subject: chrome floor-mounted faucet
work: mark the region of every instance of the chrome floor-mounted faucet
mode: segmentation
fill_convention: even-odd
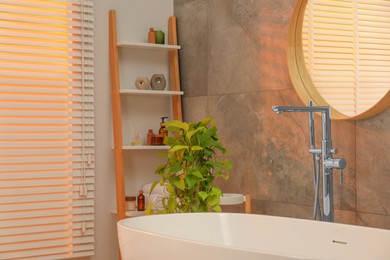
[[[333,154],[337,154],[337,150],[332,148],[331,131],[330,108],[327,106],[313,106],[311,101],[308,106],[272,106],[273,111],[279,114],[286,112],[309,112],[310,143],[310,147],[309,151],[312,155],[312,159],[315,187],[316,196],[317,196],[318,190],[319,177],[316,177],[315,157],[319,158],[317,159],[319,164],[321,155],[323,187],[323,220],[329,222],[334,222],[334,212],[333,189],[333,169],[340,169],[340,183],[343,184],[343,170],[346,166],[346,160],[343,158],[333,158]],[[322,137],[321,148],[315,148],[314,121],[314,113],[319,111],[322,115]],[[314,220],[316,217],[318,197],[315,198]]]

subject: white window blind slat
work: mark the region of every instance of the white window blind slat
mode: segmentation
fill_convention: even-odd
[[[87,199],[89,198],[82,200],[77,200],[73,201],[73,206],[76,207],[81,207],[90,206],[94,205],[94,201],[91,199]],[[76,228],[80,229],[81,228],[81,224],[79,223],[73,223],[75,228],[78,229]],[[86,223],[87,227],[91,226],[92,228],[94,225],[94,223],[93,222],[90,222]]]
[[[4,110],[0,109],[0,117],[39,117],[43,118],[48,117],[46,118],[55,117],[65,117],[69,116],[74,117],[79,117],[84,112],[80,111],[74,111],[71,113],[65,111],[57,110],[52,109],[52,110],[43,109],[31,110],[28,111],[24,110]],[[92,118],[94,117],[94,113],[91,111],[86,114],[83,114],[87,117]]]
[[[24,35],[24,37],[17,37],[9,35],[0,35],[0,40],[1,44],[8,45],[17,45],[14,47],[18,47],[18,45],[22,46],[25,48],[27,46],[35,48],[40,47],[45,47],[52,48],[53,44],[54,44],[58,45],[54,48],[66,48],[67,44],[66,39],[62,39],[62,38],[57,40],[55,39],[51,39],[48,35],[46,39],[44,38],[33,38],[27,37],[28,35]],[[16,33],[15,30],[14,33]],[[20,32],[23,33],[25,32]]]
[[[44,259],[44,257],[49,256],[57,257],[58,258],[48,258],[51,259],[58,259],[67,258],[69,249],[65,246],[57,247],[59,246],[55,247],[54,247],[39,249],[22,250],[3,252],[1,256],[5,258],[3,259],[30,259],[30,257],[36,256],[35,260],[36,259]]]
[[[73,222],[82,222],[80,223],[87,221],[93,221],[94,219],[94,214],[85,214],[85,213],[81,215],[77,215],[73,214],[72,217]],[[94,196],[88,196],[91,198]]]
[[[43,56],[39,56],[29,55],[28,53],[7,51],[7,49],[0,46],[0,54],[4,62],[9,63],[11,67],[12,65],[10,64],[19,64],[24,65],[22,64],[32,63],[39,64],[44,67],[55,66],[58,64],[63,62],[63,60],[57,58],[57,56],[53,54],[52,57],[47,56],[49,55]],[[62,55],[65,53],[58,53],[58,55]]]
[[[75,244],[73,250],[76,252],[80,252],[82,253],[84,251],[89,251],[94,250],[93,244],[91,243],[80,244],[82,243],[78,244]]]
[[[41,255],[37,257],[29,257],[28,260],[53,260],[62,259],[67,257],[67,254],[65,253],[61,253],[63,254],[57,254],[45,255]],[[74,253],[74,257],[77,257],[79,256],[76,256]],[[85,255],[88,256],[90,255]]]
[[[35,71],[19,69],[9,69],[5,70],[5,69],[0,73],[0,77],[10,77],[8,78],[16,77],[20,77],[21,73],[23,73],[23,78],[35,79],[39,79],[44,78],[48,81],[51,81],[53,85],[57,81],[66,80],[67,78],[67,73],[68,72],[64,71],[62,73],[55,71]]]
[[[0,27],[0,41],[3,42],[6,38],[20,37],[20,34],[23,33],[24,38],[28,38],[34,40],[42,40],[57,41],[61,41],[66,42],[67,38],[58,34],[58,32],[56,33],[37,33],[36,31],[26,30],[21,31],[14,28],[8,28]]]
[[[90,215],[93,216],[94,210],[93,208],[89,207],[78,207],[73,208],[73,215],[78,215],[80,217],[84,217],[81,215],[88,214]],[[92,229],[91,232],[93,232]]]
[[[9,179],[5,181],[0,182],[0,188],[15,187],[32,187],[30,186],[37,187],[54,186],[63,185],[64,181],[62,178],[52,178],[50,179],[46,178],[38,179],[40,178],[35,178],[33,179],[27,180]]]
[[[65,232],[60,232],[42,233],[28,234],[26,235],[14,236],[0,237],[0,243],[14,243],[21,239],[24,241],[34,241],[46,239],[56,239],[60,238],[69,237],[69,236],[68,232],[64,231]]]
[[[91,251],[95,249],[92,247],[90,248],[88,248],[88,250],[79,251],[75,251],[74,253],[74,257],[83,257],[88,256],[92,254],[93,253],[90,253],[94,251]]]
[[[42,183],[42,179],[46,179],[47,181],[51,181],[51,179],[67,178],[69,177],[69,173],[65,171],[57,171],[39,172],[33,171],[31,172],[1,172],[0,175],[0,179],[4,182],[7,180],[18,180],[19,182],[24,179],[37,180],[41,181]],[[85,182],[88,183],[93,183],[93,178],[94,174],[92,169],[88,169],[84,171],[86,176]],[[79,180],[78,177],[82,176],[80,170],[76,169],[75,168],[73,176],[74,174],[73,182],[74,184],[78,184],[83,183],[81,182],[85,180]],[[3,204],[2,210],[4,210],[5,206]],[[62,179],[61,182],[65,182]],[[87,177],[92,177],[90,178]]]
[[[13,227],[7,228],[3,228],[2,231],[2,236],[8,237],[15,236],[19,236],[19,237],[24,234],[29,234],[50,233],[48,232],[53,233],[57,232],[62,233],[64,230],[68,232],[69,228],[69,225],[65,223],[54,223],[56,224],[51,224],[36,226]],[[3,257],[3,253],[2,251],[2,255]]]
[[[94,180],[93,176],[84,177],[78,176],[80,177],[74,177],[73,180],[73,184],[76,185],[81,185],[85,183],[88,187],[88,184],[94,184]],[[94,188],[95,187],[91,186],[91,190],[94,190]]]
[[[23,108],[26,109],[63,109],[67,108],[72,109],[77,109],[79,110],[83,108],[82,104],[76,103],[69,104],[65,102],[55,102],[57,103],[51,102],[38,102],[34,101],[24,102],[20,102],[16,103],[4,100],[3,99],[0,103],[0,108],[6,109],[10,108],[19,109]],[[91,102],[89,103],[84,104],[84,108],[87,109],[92,109],[90,108],[94,106]]]
[[[19,204],[27,203],[41,202],[46,201],[51,202],[49,201],[54,201],[65,200],[63,201],[69,200],[70,196],[69,194],[61,193],[62,194],[56,193],[54,194],[47,195],[43,195],[37,194],[39,195],[21,196],[10,196],[4,197],[2,198],[2,202],[3,204],[14,203],[21,203]],[[8,227],[1,224],[3,223],[0,223],[0,227],[4,227],[2,228]],[[22,209],[20,206],[22,205],[19,205],[19,208]],[[69,189],[69,193],[71,192]]]
[[[66,118],[41,118],[37,117],[33,118],[32,117],[28,118],[20,118],[14,117],[16,118],[6,117],[0,117],[0,121],[1,120],[3,124],[18,124],[22,126],[22,125],[29,124],[48,124],[52,125],[57,124],[69,124],[70,120]],[[77,120],[72,120],[74,121],[76,121]]]
[[[61,164],[31,164],[25,165],[21,164],[9,165],[0,165],[0,172],[9,172],[14,171],[12,172],[23,171],[52,171],[69,170],[69,166],[66,162]],[[3,199],[8,199],[6,198],[2,198],[3,201]]]
[[[5,20],[15,22],[20,22],[22,19],[23,23],[34,23],[47,26],[66,26],[66,18],[63,18],[62,21],[59,19],[55,19],[54,21],[48,17],[38,16],[34,17],[30,15],[28,16],[18,15],[17,13],[5,12],[0,11],[0,16]]]
[[[27,203],[25,205],[24,210],[42,210],[54,208],[58,208],[69,207],[69,205],[68,201],[62,200],[59,200],[55,201],[51,201]],[[2,212],[7,211],[17,211],[21,209],[16,204],[16,206],[13,204],[4,204],[2,207]],[[93,206],[93,201],[86,201],[84,202],[86,203],[81,206]],[[76,200],[74,207],[80,207],[79,203]],[[30,233],[32,231],[28,230],[27,229],[26,233]],[[70,226],[66,224],[65,228],[61,228],[66,230],[66,226]],[[53,230],[48,230],[51,231]],[[2,235],[4,234],[3,232]]]
[[[0,0],[1,5],[2,4],[6,4],[11,5],[9,4],[15,5],[19,5],[25,7],[30,7],[49,8],[58,8],[58,6],[62,6],[63,4],[63,2],[59,1],[47,1],[43,2],[39,1],[35,1],[17,0]]]
[[[0,3],[0,8],[1,12],[3,12],[13,17],[18,16],[22,18],[27,17],[25,16],[34,17],[38,20],[43,19],[49,19],[52,21],[54,20],[60,22],[61,20],[63,24],[66,25],[67,15],[67,11],[61,8],[38,8],[30,7],[26,8],[26,6],[20,5],[8,4],[4,4]]]
[[[30,188],[22,187],[24,188],[10,187],[13,189],[1,189],[0,192],[0,196],[14,196],[25,195],[27,196],[39,194],[63,193],[65,193],[69,192],[69,189],[70,183],[66,186],[43,186],[45,187],[39,186]]]
[[[0,149],[0,156],[5,156],[3,155],[10,156],[15,156],[13,157],[20,156],[29,156],[36,155],[34,156],[45,155],[66,155],[70,152],[73,154],[82,154],[81,149],[74,148],[72,149],[64,148],[58,147],[60,148],[54,148],[36,149],[32,148],[24,149],[13,149],[7,152],[1,151]],[[93,148],[86,148],[87,153],[91,153],[93,152]],[[93,135],[91,133],[91,140]]]
[[[71,211],[67,210],[69,214],[61,216],[53,216],[45,218],[40,217],[36,218],[23,218],[8,220],[1,220],[0,223],[0,228],[28,227],[29,226],[43,226],[47,224],[57,224],[70,222],[72,220]]]
[[[29,149],[34,148],[48,148],[67,147],[70,143],[66,141],[59,141],[59,140],[48,142],[44,141],[40,142],[33,141],[29,142],[13,141],[8,141],[0,140],[0,148],[6,150],[8,150],[18,148],[25,148]],[[81,144],[76,145],[80,147]],[[6,153],[6,152],[7,151],[3,152]]]
[[[16,211],[12,212],[0,213],[0,221],[4,219],[16,219],[21,217],[26,218],[46,217],[63,215],[67,215],[70,213],[69,212],[68,208],[59,208],[55,209],[45,210],[41,209],[33,211],[32,210],[28,211],[22,211],[24,212]],[[1,235],[0,237],[0,242],[1,240]]]
[[[79,229],[74,229],[73,234],[74,237],[79,237],[83,235],[82,231]],[[94,235],[94,230],[92,229],[87,230],[89,231],[84,232],[85,235],[92,236]]]
[[[62,162],[56,162],[58,163],[42,164],[0,164],[0,172],[23,171],[33,170],[35,171],[40,170],[38,171],[59,170],[65,170],[69,169],[69,163]],[[77,161],[74,161],[72,165],[74,169],[93,169],[95,166],[93,162],[89,164],[85,167],[86,166],[81,166],[81,162]]]

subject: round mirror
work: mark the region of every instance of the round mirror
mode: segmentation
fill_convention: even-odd
[[[288,56],[289,70],[294,87],[302,100],[306,103],[311,100],[317,105],[332,107],[331,119],[357,119],[366,118],[379,113],[390,106],[390,4],[386,1],[334,0],[330,1],[312,0],[297,0],[290,27]]]

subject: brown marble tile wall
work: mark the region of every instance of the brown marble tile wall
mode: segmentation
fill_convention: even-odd
[[[305,218],[310,219],[313,211],[313,189],[311,165],[308,149],[309,144],[307,114],[289,113],[278,115],[271,110],[271,105],[303,105],[294,90],[288,74],[286,52],[289,23],[296,0],[175,0],[175,14],[178,19],[179,41],[182,47],[180,54],[181,77],[182,87],[185,92],[183,100],[184,119],[188,121],[198,120],[206,116],[213,116],[216,120],[222,140],[230,151],[229,158],[234,164],[234,170],[229,180],[218,182],[225,192],[249,193],[252,197],[253,213]],[[347,160],[343,187],[338,182],[339,174],[335,173],[334,181],[336,222],[363,225],[390,229],[390,128],[390,109],[375,117],[359,121],[332,121],[333,146],[339,149],[339,155]],[[318,147],[321,135],[320,117],[316,116],[317,127],[316,132]],[[233,207],[228,210],[241,211],[243,207]]]

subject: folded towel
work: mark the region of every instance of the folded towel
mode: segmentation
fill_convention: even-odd
[[[162,186],[159,184],[157,184],[154,188],[151,194],[159,194],[164,196],[168,196],[169,195],[164,184],[164,186]],[[148,183],[143,186],[142,189],[144,192],[144,194],[148,194],[148,196],[153,183]]]
[[[168,196],[166,196],[159,194],[152,194],[148,196],[146,200],[148,206],[151,203],[153,203],[153,209],[162,210],[164,209],[162,202],[163,198]]]

